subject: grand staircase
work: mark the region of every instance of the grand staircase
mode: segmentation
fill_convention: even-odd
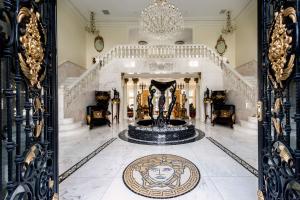
[[[248,117],[248,120],[240,120],[240,124],[235,124],[234,126],[234,130],[240,132],[247,134],[253,135],[257,135],[258,131],[258,125],[257,118],[255,117]]]
[[[236,68],[236,71],[242,76],[245,81],[255,89],[257,90],[257,75],[256,71],[257,67],[257,62],[258,61],[254,60]],[[257,135],[258,131],[258,124],[256,116],[249,116],[247,120],[239,120],[239,124],[237,124],[234,126],[234,130],[244,133],[253,135]]]
[[[83,125],[81,121],[77,122],[75,122],[73,118],[65,118],[62,120],[60,120],[59,125],[59,129],[60,137],[65,137],[72,136],[86,132],[89,130],[88,126],[84,125]]]
[[[230,83],[226,86],[224,85],[226,90],[238,91],[238,96],[241,96],[251,105],[248,107],[253,108],[253,115],[255,112],[255,108],[257,100],[257,80],[255,72],[253,69],[256,69],[257,61],[253,60],[238,68],[234,68],[227,63],[227,59],[220,56],[213,50],[204,45],[198,44],[194,44],[192,45],[150,45],[146,46],[126,45],[116,46],[104,54],[99,55],[96,59],[96,63],[90,67],[78,77],[69,77],[65,79],[63,83],[64,87],[63,93],[64,111],[68,117],[77,117],[80,115],[68,112],[78,108],[78,105],[86,105],[87,100],[89,100],[87,95],[77,95],[80,94],[92,94],[99,86],[99,71],[115,60],[132,59],[137,59],[144,60],[157,58],[162,59],[176,59],[180,58],[185,59],[201,59],[207,62],[214,64],[222,69],[224,77],[224,82]],[[257,123],[255,117],[250,117],[246,120],[240,120],[239,124],[235,125],[235,130],[240,130],[252,134],[257,134]],[[76,132],[80,129],[88,129],[79,123],[75,123],[73,119],[63,119],[60,125],[61,135],[67,135],[74,131]],[[85,108],[82,108],[81,114],[84,113]]]
[[[59,120],[59,134],[60,138],[68,137],[70,136],[74,136],[78,134],[81,134],[88,131],[89,130],[87,125],[84,125],[82,121],[75,122],[74,118],[64,118]],[[75,82],[79,80],[79,77],[68,77],[61,83],[60,87],[62,84],[64,88],[69,88]]]

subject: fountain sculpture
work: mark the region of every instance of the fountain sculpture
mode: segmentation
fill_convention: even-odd
[[[150,119],[137,121],[134,125],[128,125],[128,138],[137,142],[143,143],[160,144],[172,144],[185,143],[190,142],[195,140],[199,137],[199,133],[195,129],[194,125],[188,123],[184,120],[178,119],[171,119],[171,115],[176,101],[176,97],[175,93],[176,89],[176,81],[165,82],[161,82],[152,80],[149,89],[150,94],[148,98],[148,102],[149,112]],[[160,91],[160,95],[158,101],[158,113],[155,119],[153,101],[155,94],[158,90]],[[171,96],[171,101],[168,107],[165,112],[166,94],[167,89],[169,89]]]

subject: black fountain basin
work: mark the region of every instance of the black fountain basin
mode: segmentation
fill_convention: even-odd
[[[169,125],[174,126],[178,126],[185,125],[186,123],[186,121],[182,120],[175,119],[171,119],[169,122]],[[136,123],[136,124],[142,126],[152,126],[153,124],[153,120],[141,120]]]
[[[185,121],[181,120],[170,120],[170,122],[164,126],[162,127],[153,126],[153,121],[151,120],[140,120],[142,121],[138,121],[136,126],[132,125],[128,125],[128,134],[130,138],[143,141],[154,142],[160,144],[168,143],[169,142],[185,140],[191,138],[195,137],[196,133],[194,125],[188,125]]]

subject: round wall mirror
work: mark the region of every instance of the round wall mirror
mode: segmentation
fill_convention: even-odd
[[[221,34],[220,36],[215,47],[215,48],[219,55],[223,56],[227,49],[227,45],[223,37],[222,36]]]
[[[104,49],[104,41],[102,37],[98,35],[95,39],[94,42],[94,46],[97,51],[100,52]]]

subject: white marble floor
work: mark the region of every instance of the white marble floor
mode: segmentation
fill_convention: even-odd
[[[174,154],[188,159],[194,163],[199,169],[201,174],[201,179],[199,185],[192,191],[180,197],[174,198],[180,200],[196,199],[215,200],[250,200],[257,199],[256,195],[258,179],[250,173],[207,139],[205,138],[201,140],[193,143],[171,146],[151,146],[128,143],[119,139],[116,140],[64,181],[60,185],[60,199],[67,200],[116,200],[120,199],[125,200],[139,200],[148,199],[131,192],[124,184],[122,178],[122,174],[127,165],[138,158],[148,155],[161,153],[166,154]],[[61,173],[75,163],[79,161],[81,157],[95,149],[111,137],[117,137],[119,131],[125,129],[127,124],[112,127],[103,127],[94,129],[88,136],[84,136],[82,140],[78,141],[82,136],[73,137],[70,141],[66,138],[62,141],[65,146],[60,143],[60,168]],[[212,137],[228,148],[246,160],[251,164],[257,163],[255,149],[248,150],[247,146],[242,147],[241,145],[248,145],[246,141],[250,141],[248,147],[253,148],[255,142],[251,136],[243,135],[226,128],[217,126],[213,127],[199,123],[195,125],[205,131],[207,136]],[[242,155],[239,155],[239,148],[243,151]],[[79,156],[72,156],[77,153]]]
[[[206,137],[211,137],[216,140],[221,144],[234,153],[250,164],[252,166],[257,169],[258,169],[258,139],[257,135],[253,135],[246,132],[240,132],[239,130],[235,130],[229,127],[216,125],[214,126],[208,125],[201,123],[197,123],[196,126],[206,133]]]

